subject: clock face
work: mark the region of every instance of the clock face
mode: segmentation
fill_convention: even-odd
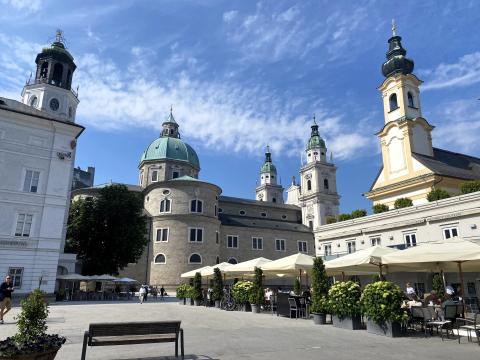
[[[51,110],[56,111],[57,111],[59,107],[59,103],[58,99],[54,98],[50,100],[50,105],[49,103]]]

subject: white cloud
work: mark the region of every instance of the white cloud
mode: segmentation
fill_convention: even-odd
[[[41,5],[41,0],[1,0],[1,3],[6,5],[10,5],[11,6],[17,10],[23,10],[29,12],[35,12],[39,10]]]
[[[439,64],[435,70],[424,70],[420,72],[426,79],[425,83],[422,87],[423,90],[431,90],[447,88],[468,86],[480,82],[480,52],[476,52],[464,55],[459,59],[457,63],[449,64]]]
[[[229,22],[233,20],[238,14],[238,12],[237,10],[234,10],[226,12],[223,15],[223,20],[228,23]]]

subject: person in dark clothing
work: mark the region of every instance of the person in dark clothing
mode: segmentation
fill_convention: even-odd
[[[165,290],[163,286],[163,284],[160,290],[161,300],[164,300]]]
[[[12,281],[10,276],[6,276],[5,281],[0,286],[0,324],[4,323],[3,317],[11,310],[11,295],[14,290]]]

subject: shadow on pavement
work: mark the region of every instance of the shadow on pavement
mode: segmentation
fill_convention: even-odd
[[[135,358],[121,359],[124,360],[177,360],[181,357],[167,356],[164,356],[160,357],[151,357]],[[205,355],[200,355],[188,354],[183,358],[186,360],[221,360],[218,358],[213,358],[209,356]]]

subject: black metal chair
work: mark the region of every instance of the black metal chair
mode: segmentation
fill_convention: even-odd
[[[270,309],[272,313],[272,315],[277,312],[277,295],[273,294],[270,297]]]
[[[430,333],[433,334],[433,328],[437,329],[437,335],[440,329],[440,334],[443,342],[443,330],[446,330],[446,335],[449,339],[449,330],[453,333],[453,327],[451,326],[452,322],[451,320],[437,320],[437,315],[433,307],[430,306],[425,308],[421,308],[423,313],[424,317],[425,337],[427,334],[427,329],[430,329]]]
[[[292,312],[296,313],[295,314],[295,318],[298,319],[300,310],[299,306],[298,306],[295,298],[288,298],[288,301],[290,309],[290,318],[292,318]]]
[[[467,333],[467,337],[468,341],[472,341],[472,332],[475,333],[478,345],[480,346],[480,313],[476,313],[472,319],[464,318],[457,318],[457,323],[458,341],[460,344],[460,330],[465,330]],[[464,325],[459,326],[462,321]]]

